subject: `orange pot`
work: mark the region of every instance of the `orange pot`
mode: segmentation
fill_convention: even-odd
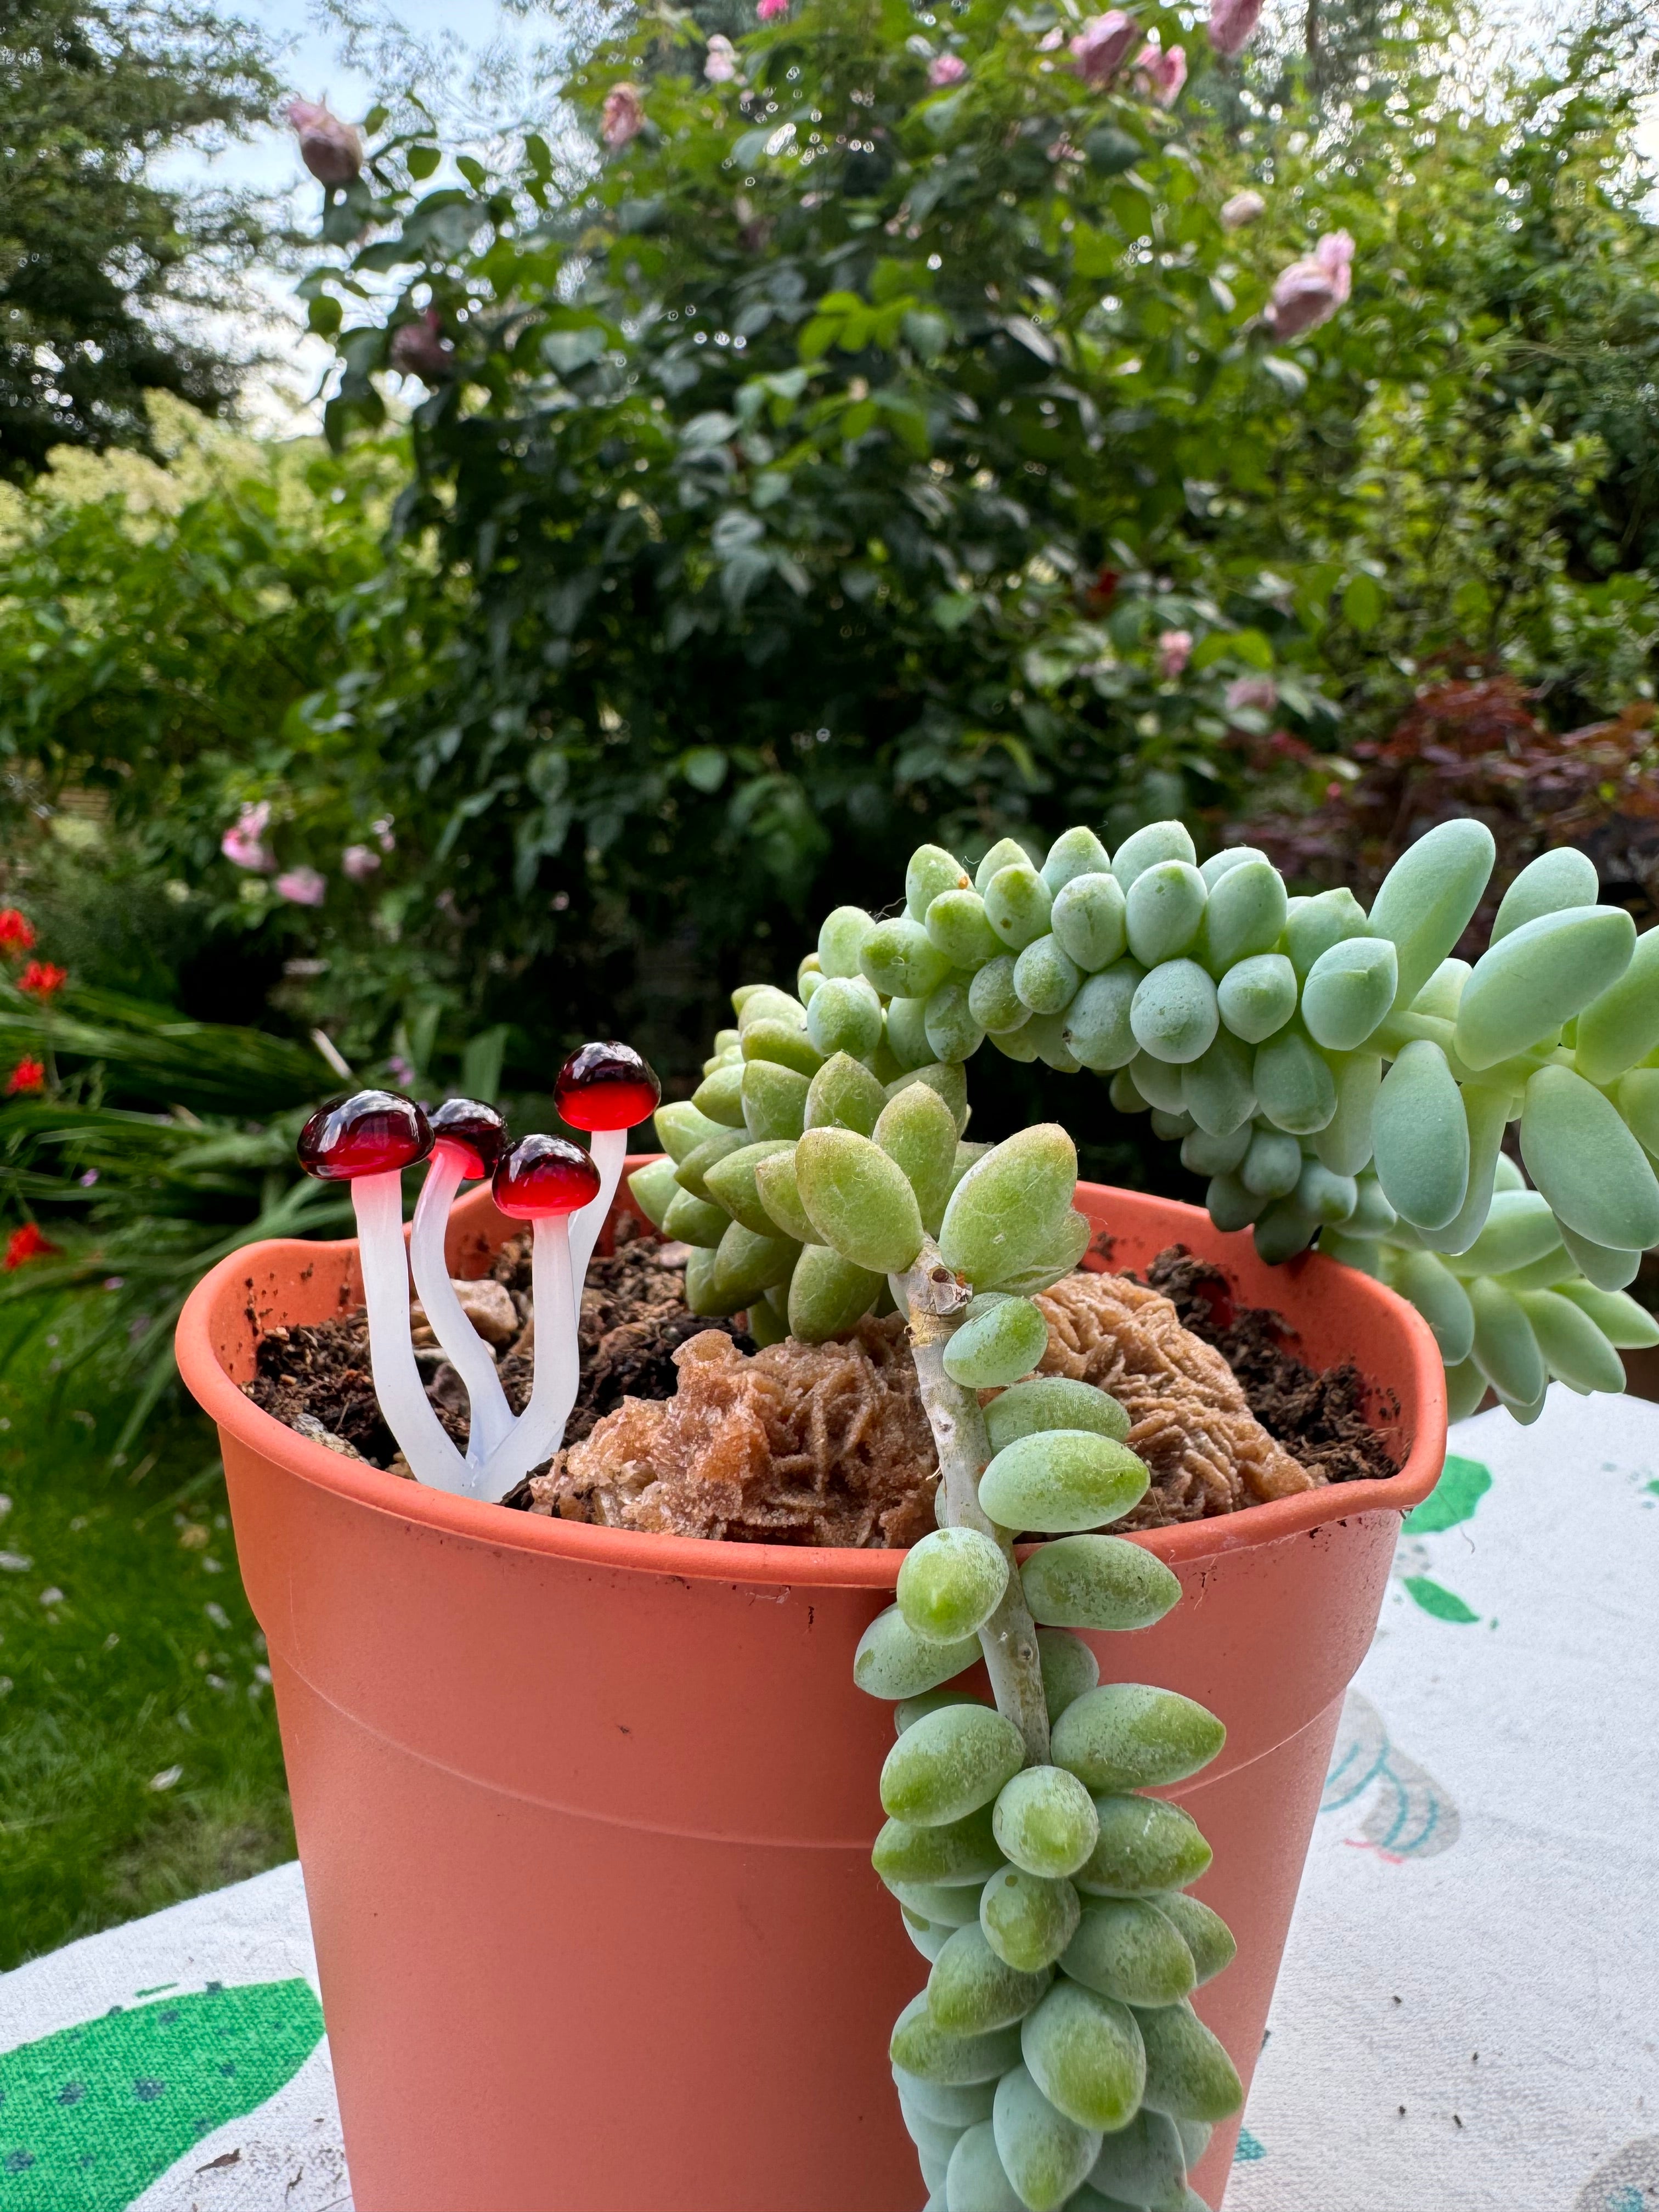
[[[926,1972],[869,1864],[890,1712],[852,1687],[851,1656],[864,1626],[893,1596],[900,1553],[695,1542],[527,1516],[422,1487],[334,1455],[259,1412],[240,1391],[264,1328],[328,1318],[359,1300],[356,1244],[276,1241],[222,1261],[192,1293],[177,1337],[185,1381],[220,1427],[242,1572],[269,1650],[357,2212],[915,2212],[926,2194],[887,2071],[887,2029]],[[1244,1300],[1283,1311],[1316,1365],[1352,1356],[1393,1398],[1403,1471],[1139,1537],[1181,1576],[1184,1601],[1150,1632],[1093,1638],[1105,1675],[1170,1686],[1217,1710],[1230,1730],[1222,1759],[1180,1790],[1216,1849],[1201,1893],[1237,1931],[1239,1959],[1199,2000],[1248,2081],[1260,2045],[1344,1691],[1373,1635],[1401,1515],[1433,1488],[1446,1438],[1443,1370],[1428,1330],[1409,1306],[1372,1279],[1315,1256],[1273,1271],[1193,1207],[1084,1183],[1078,1204],[1115,1238],[1114,1265],[1138,1268],[1174,1240],[1225,1265]],[[482,1190],[455,1212],[452,1267],[477,1273],[512,1229]],[[1196,2185],[1218,2207],[1237,2130],[1218,2130]]]

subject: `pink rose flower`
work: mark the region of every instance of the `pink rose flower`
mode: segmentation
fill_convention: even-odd
[[[241,808],[237,822],[222,835],[220,846],[221,853],[237,867],[257,872],[269,872],[275,864],[262,839],[269,823],[271,810],[269,801]]]
[[[1267,203],[1263,195],[1254,189],[1245,189],[1232,196],[1224,203],[1219,211],[1220,220],[1224,228],[1231,231],[1241,228],[1256,221],[1267,211]]]
[[[958,55],[946,52],[933,60],[927,73],[927,83],[936,88],[947,87],[962,82],[968,74],[967,64]]]
[[[736,51],[731,40],[718,33],[708,40],[705,60],[705,78],[711,82],[726,82],[733,81],[738,74],[738,64]]]
[[[1159,635],[1158,641],[1158,665],[1160,675],[1168,681],[1176,678],[1184,672],[1191,654],[1194,641],[1191,633],[1185,630],[1168,630]]]
[[[1212,0],[1207,34],[1214,52],[1227,57],[1237,55],[1248,42],[1256,28],[1262,9],[1263,0]]]
[[[624,81],[615,84],[606,95],[602,113],[601,135],[607,148],[618,151],[637,137],[644,125],[645,113],[640,92],[633,83]]]
[[[326,888],[326,878],[312,867],[302,866],[283,872],[276,878],[274,888],[279,896],[286,902],[308,907],[318,907],[323,902]]]
[[[325,102],[312,102],[297,98],[289,103],[285,113],[297,137],[302,161],[311,174],[327,187],[342,187],[351,183],[362,171],[364,149],[358,130],[331,112]]]
[[[378,872],[381,865],[380,856],[368,847],[362,844],[354,844],[343,849],[341,858],[342,870],[353,881],[365,881]]]
[[[1164,50],[1148,42],[1137,56],[1134,65],[1141,88],[1160,106],[1167,109],[1172,106],[1186,82],[1188,70],[1184,49],[1177,46]]]
[[[1133,17],[1124,10],[1115,9],[1091,20],[1068,44],[1079,76],[1091,88],[1109,83],[1123,64],[1140,31]]]
[[[429,386],[441,382],[452,373],[454,364],[454,347],[442,333],[441,318],[437,308],[428,307],[416,320],[399,325],[392,333],[389,348],[389,364],[401,374],[416,375]]]
[[[1354,240],[1344,231],[1322,236],[1312,256],[1290,264],[1277,279],[1263,319],[1275,339],[1283,343],[1304,334],[1326,322],[1351,295]]]
[[[1269,676],[1255,675],[1239,678],[1228,685],[1224,696],[1227,710],[1231,713],[1251,709],[1270,714],[1279,702],[1276,682]]]
[[[769,22],[787,15],[789,0],[759,0],[757,13],[758,21],[763,23]]]

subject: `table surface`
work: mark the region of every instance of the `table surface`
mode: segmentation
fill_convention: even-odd
[[[1654,1818],[1659,1704],[1659,1407],[1632,1400],[1584,1401],[1556,1387],[1531,1430],[1494,1412],[1457,1426],[1440,1488],[1406,1523],[1375,1644],[1350,1693],[1225,2207],[1232,2212],[1650,2212],[1659,2207],[1659,1855]],[[295,1864],[77,1943],[0,1978],[0,2212],[348,2212],[351,2204],[298,1867]]]

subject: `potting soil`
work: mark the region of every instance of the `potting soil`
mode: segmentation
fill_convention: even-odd
[[[788,1340],[757,1353],[734,1322],[693,1316],[684,1304],[684,1250],[627,1221],[616,1252],[591,1261],[580,1321],[581,1379],[563,1450],[502,1501],[511,1507],[611,1525],[708,1538],[854,1547],[908,1547],[933,1526],[934,1452],[898,1317],[866,1318],[848,1341],[812,1346]],[[1386,1437],[1366,1422],[1367,1383],[1350,1363],[1320,1374],[1288,1350],[1286,1324],[1268,1310],[1237,1307],[1224,1273],[1174,1245],[1152,1263],[1147,1283],[1099,1272],[1075,1273],[1040,1298],[1051,1334],[1042,1370],[1085,1378],[1119,1397],[1133,1419],[1128,1440],[1152,1474],[1148,1493],[1120,1526],[1139,1529],[1212,1516],[1310,1487],[1395,1471]],[[374,1394],[362,1311],[328,1322],[272,1330],[261,1342],[248,1395],[278,1419],[333,1449],[406,1474]],[[503,1388],[515,1413],[527,1401],[534,1370],[528,1239],[506,1244],[492,1267],[483,1332],[495,1340]],[[467,1438],[466,1394],[415,1308],[416,1352],[437,1416],[459,1446]]]

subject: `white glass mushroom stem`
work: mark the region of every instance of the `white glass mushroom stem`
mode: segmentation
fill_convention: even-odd
[[[513,1426],[514,1419],[501,1384],[494,1356],[468,1318],[453,1288],[445,1257],[445,1238],[451,1206],[468,1169],[469,1155],[459,1146],[440,1139],[434,1149],[416,1207],[410,1240],[410,1257],[417,1295],[440,1345],[465,1385],[470,1402],[471,1425],[465,1459],[468,1468],[480,1468]]]
[[[628,1130],[597,1130],[591,1133],[590,1156],[600,1176],[599,1189],[594,1199],[572,1216],[569,1231],[573,1289],[578,1313],[589,1260],[615,1198],[627,1153]]]
[[[413,1349],[409,1316],[410,1279],[403,1235],[401,1176],[394,1170],[354,1178],[351,1189],[357,1224],[374,1382],[381,1412],[414,1476],[424,1484],[460,1494],[469,1487],[466,1463],[439,1421],[422,1386]]]
[[[498,1501],[533,1468],[548,1460],[561,1444],[579,1385],[579,1353],[568,1215],[538,1218],[534,1223],[532,1260],[532,1290],[534,1309],[534,1379],[531,1398],[511,1432],[492,1453],[476,1480],[476,1494],[488,1500]]]

